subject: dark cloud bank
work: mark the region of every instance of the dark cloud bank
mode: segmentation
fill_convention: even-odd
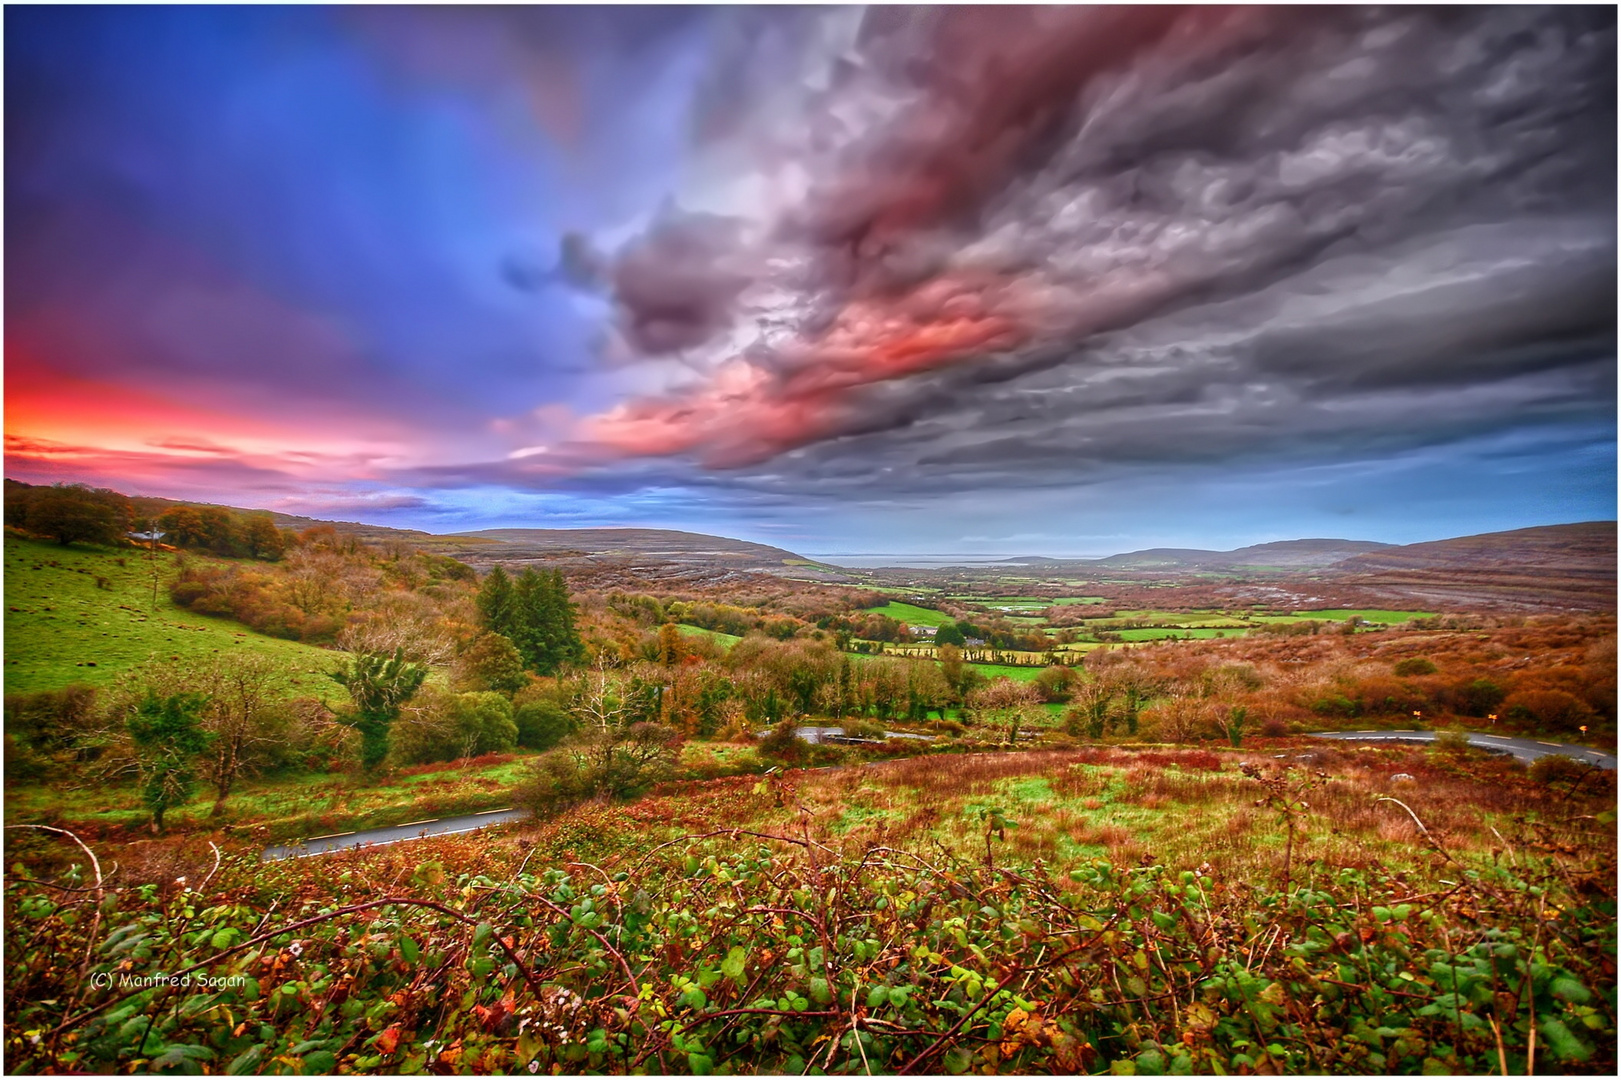
[[[722,18],[695,135],[714,159],[787,177],[770,197],[732,212],[668,210],[603,264],[584,246],[569,254],[615,301],[621,345],[677,388],[634,405],[625,424],[675,432],[655,473],[681,475],[686,460],[730,467],[727,483],[782,493],[847,493],[871,484],[882,467],[891,490],[960,490],[980,485],[1076,483],[1134,467],[1263,458],[1279,461],[1387,455],[1503,430],[1603,429],[1614,420],[1616,254],[1615,15],[1611,8],[1261,8],[738,10]],[[902,351],[905,334],[990,327],[989,331]]]

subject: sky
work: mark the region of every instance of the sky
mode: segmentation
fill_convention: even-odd
[[[1616,19],[1613,8],[418,8],[7,6],[5,15],[5,475],[448,533],[490,527],[670,527],[755,539],[802,552],[1099,555],[1154,546],[1221,548],[1307,536],[1410,542],[1616,515]]]

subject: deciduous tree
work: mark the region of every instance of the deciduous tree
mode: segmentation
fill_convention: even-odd
[[[63,546],[82,541],[106,544],[118,544],[133,526],[134,514],[128,499],[117,492],[80,485],[60,485],[34,489],[29,498],[25,518],[28,531],[54,539]]]
[[[208,701],[201,693],[183,693],[165,696],[149,692],[139,703],[127,719],[126,726],[136,747],[143,802],[152,813],[152,829],[155,834],[162,831],[165,813],[190,798],[195,784],[197,756],[207,748],[212,738],[204,728],[203,713]]]

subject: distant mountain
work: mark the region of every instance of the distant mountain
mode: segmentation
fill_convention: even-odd
[[[1352,584],[1387,591],[1391,596],[1456,605],[1503,605],[1529,607],[1559,606],[1587,610],[1613,610],[1616,604],[1617,568],[1617,524],[1613,520],[1519,529],[1388,548],[1347,559],[1331,568],[1334,576]]]
[[[480,530],[440,537],[441,542],[452,544],[464,539],[480,545],[480,554],[503,559],[558,554],[595,555],[651,559],[665,561],[709,561],[774,567],[810,561],[790,551],[757,543],[704,534],[671,530],[632,528],[542,529],[508,528]],[[488,547],[491,542],[499,544],[499,548]]]
[[[1398,546],[1385,546],[1382,550],[1349,558],[1336,568],[1348,572],[1418,572],[1434,570],[1527,570],[1550,571],[1614,579],[1617,550],[1617,522],[1607,521],[1535,527]]]
[[[1059,560],[1041,556],[1023,557],[1006,561],[1029,564],[1061,564],[1078,568],[1098,568],[1132,571],[1193,570],[1295,570],[1327,567],[1361,554],[1385,549],[1393,546],[1377,542],[1336,539],[1302,539],[1253,545],[1229,551],[1195,549],[1155,548],[1113,555],[1098,559]]]

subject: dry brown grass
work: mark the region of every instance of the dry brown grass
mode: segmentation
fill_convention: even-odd
[[[1066,865],[1081,851],[1103,851],[1116,863],[1131,865],[1150,859],[1185,867],[1209,866],[1227,875],[1267,876],[1282,873],[1284,826],[1277,814],[1256,806],[1264,792],[1235,768],[1243,760],[1310,787],[1299,795],[1308,805],[1297,826],[1296,866],[1433,866],[1438,859],[1430,840],[1456,856],[1485,855],[1505,847],[1504,837],[1541,837],[1544,843],[1591,844],[1593,825],[1569,822],[1613,804],[1613,784],[1570,803],[1530,782],[1514,762],[1493,758],[1447,759],[1413,747],[1361,750],[1303,742],[1281,760],[1257,749],[1136,752],[1116,747],[956,757],[939,756],[891,762],[867,769],[809,775],[801,784],[795,816],[827,843],[883,843],[923,850],[940,843],[964,860],[983,861],[985,837],[975,806],[1000,805],[1019,825],[992,846],[1000,858]],[[1050,797],[1012,785],[1034,778],[1045,780]],[[1425,824],[1428,840],[1405,810],[1379,797],[1400,798]],[[850,829],[847,814],[874,816]],[[1391,776],[1405,771],[1416,780],[1393,785]]]

